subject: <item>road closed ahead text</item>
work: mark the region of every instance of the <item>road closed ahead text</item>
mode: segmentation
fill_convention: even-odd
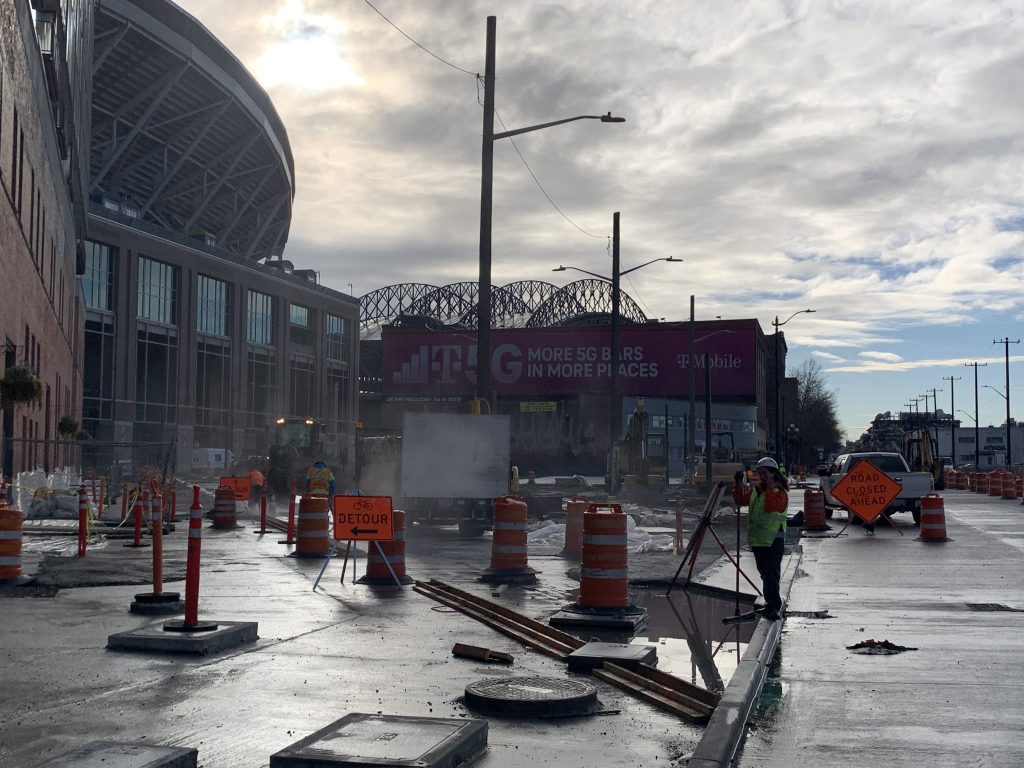
[[[335,495],[333,499],[334,529],[335,540],[390,541],[394,536],[394,527],[391,497],[377,496],[351,496]]]
[[[832,495],[856,515],[867,522],[873,522],[892,502],[902,490],[902,485],[890,477],[868,461],[862,459],[855,464],[848,473],[832,490]]]

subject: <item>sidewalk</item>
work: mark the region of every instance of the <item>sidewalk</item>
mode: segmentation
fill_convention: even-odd
[[[763,688],[760,705],[736,764],[741,768],[790,768],[794,766],[898,766],[940,768],[947,766],[1024,766],[1024,612],[971,610],[967,604],[998,604],[1024,610],[1024,508],[1020,503],[956,490],[943,493],[949,543],[922,543],[907,514],[893,518],[903,537],[882,521],[873,537],[852,525],[841,538],[804,539],[801,569],[791,591],[779,652]],[[919,649],[889,656],[857,655],[845,647],[871,639]],[[805,613],[824,610],[835,618],[804,618]],[[831,523],[837,533],[845,522],[841,512]]]

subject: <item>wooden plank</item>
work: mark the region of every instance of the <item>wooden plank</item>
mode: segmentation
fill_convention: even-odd
[[[457,588],[435,579],[431,579],[427,584],[432,587],[442,590],[447,593],[506,617],[521,625],[529,627],[535,631],[571,648],[576,649],[586,644],[582,639],[538,621],[493,602]]]
[[[643,685],[631,681],[618,675],[622,668],[615,668],[614,670],[604,669],[593,669],[593,675],[598,678],[625,691],[638,698],[695,724],[705,724],[709,718],[708,714],[689,707]]]
[[[647,664],[639,663],[636,672],[657,683],[684,693],[696,700],[707,705],[712,709],[719,703],[720,697],[714,693]]]
[[[441,591],[431,591],[427,585],[419,582],[414,586],[414,590],[461,612],[539,652],[561,661],[565,661],[572,649],[556,643],[548,638],[532,636],[525,627],[518,627],[502,617],[496,617],[475,606],[468,605]]]
[[[713,711],[714,707],[695,699],[676,684],[684,682],[667,674],[668,684],[657,683],[649,678],[609,662],[605,662],[604,668],[618,677],[643,688],[656,692],[664,697],[675,701],[697,712],[708,715]]]

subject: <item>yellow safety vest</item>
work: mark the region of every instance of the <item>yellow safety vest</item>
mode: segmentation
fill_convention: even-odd
[[[318,495],[327,496],[329,492],[330,482],[332,478],[332,474],[329,469],[312,467],[307,471],[307,485],[309,493],[313,495]]]

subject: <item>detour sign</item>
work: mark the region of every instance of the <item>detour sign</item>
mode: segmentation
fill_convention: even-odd
[[[250,499],[250,479],[246,476],[244,477],[220,477],[220,486],[232,488],[235,500],[238,501],[245,501]]]
[[[333,499],[334,533],[334,540],[377,541],[389,541],[394,539],[394,528],[392,510],[392,498],[387,496],[357,496],[335,495]]]
[[[855,464],[841,481],[832,489],[831,494],[852,512],[867,523],[874,522],[901,492],[904,486],[887,475],[866,459],[861,459]]]

